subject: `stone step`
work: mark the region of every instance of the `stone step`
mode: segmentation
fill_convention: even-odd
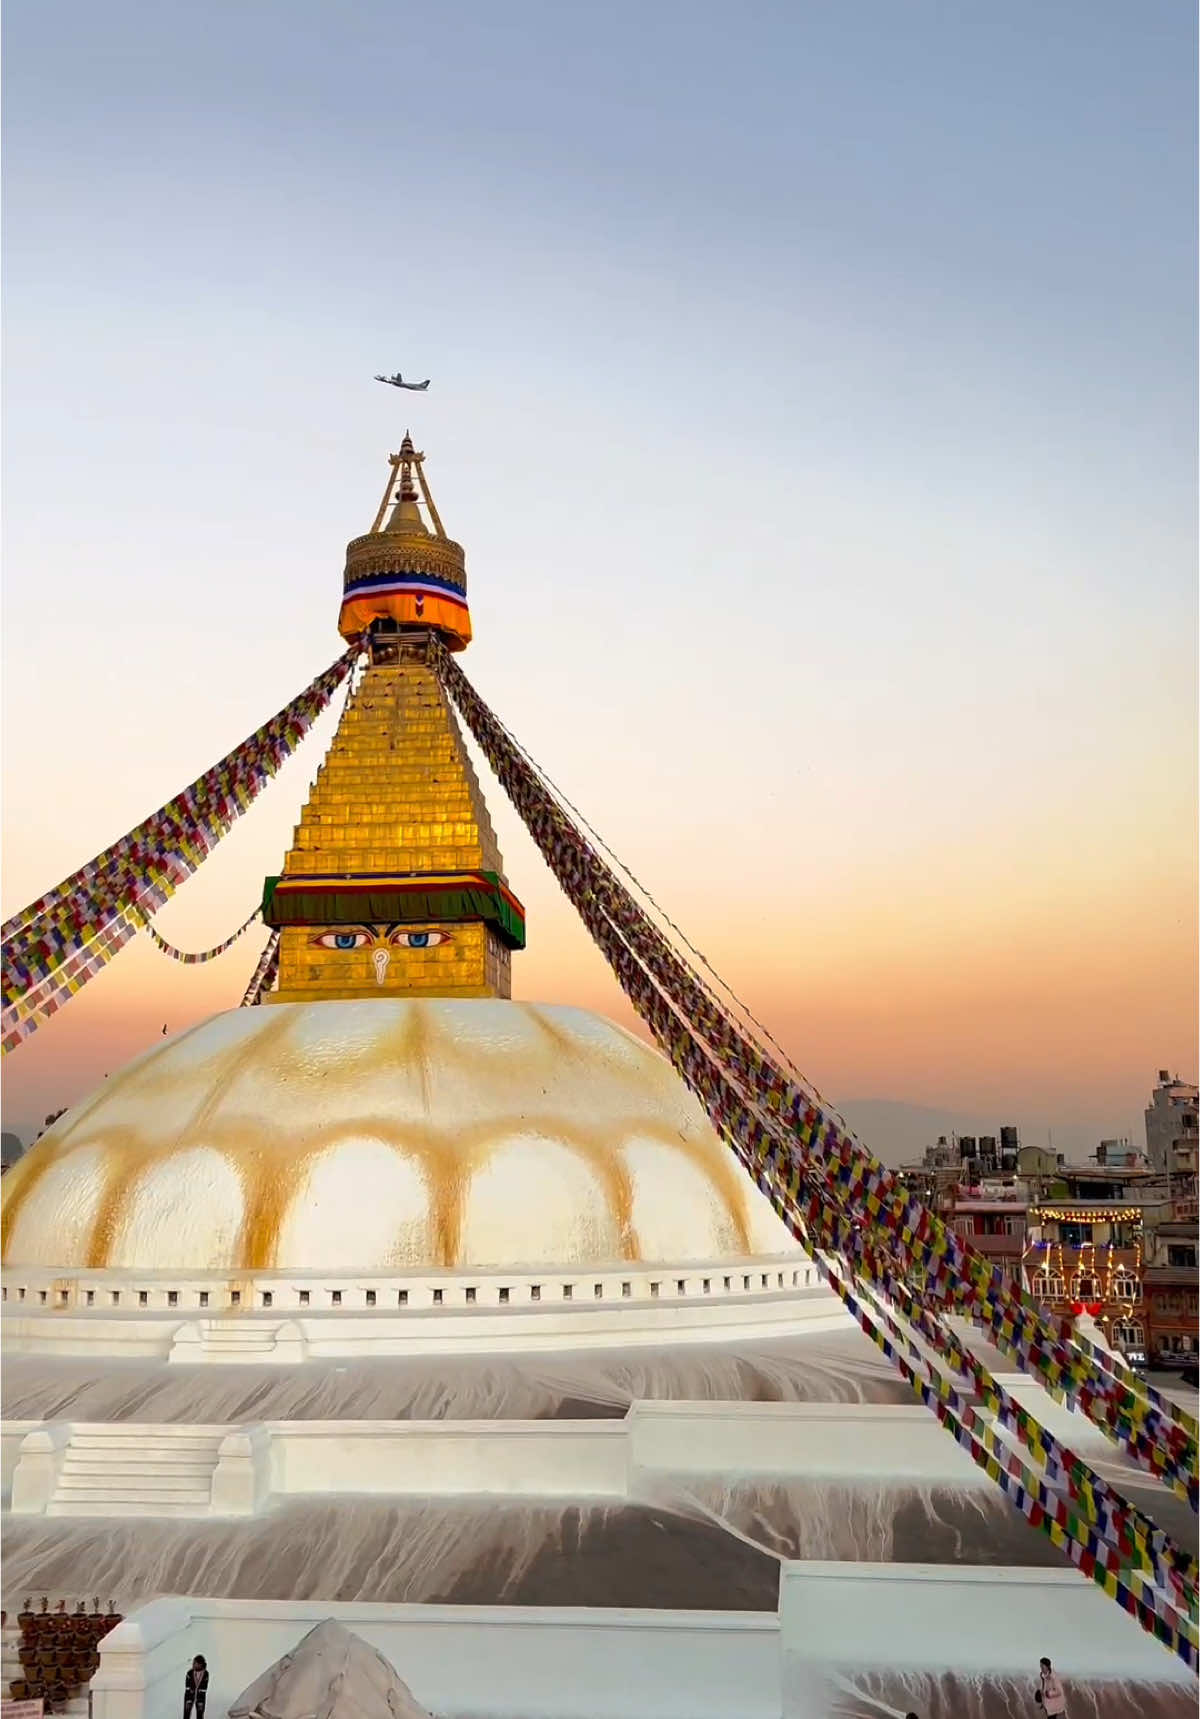
[[[217,1456],[217,1446],[226,1434],[208,1439],[163,1439],[159,1437],[140,1437],[134,1432],[121,1432],[110,1439],[88,1432],[80,1432],[71,1436],[66,1456],[106,1456],[110,1458],[125,1453],[156,1461],[175,1461],[176,1457],[200,1461]]]
[[[71,1447],[65,1452],[61,1472],[91,1473],[112,1472],[116,1467],[145,1476],[176,1473],[182,1469],[195,1470],[210,1470],[216,1459],[216,1443],[204,1451],[190,1447],[177,1451],[165,1446],[151,1454],[150,1446],[91,1447],[81,1450]]]
[[[146,1498],[155,1496],[159,1490],[159,1482],[148,1484],[140,1482],[138,1477],[126,1474],[112,1477],[91,1476],[83,1485],[70,1488],[72,1502],[80,1496]],[[208,1470],[202,1475],[180,1476],[184,1484],[162,1487],[163,1494],[177,1501],[180,1497],[209,1496],[212,1470]],[[60,1496],[56,1489],[55,1498]]]
[[[133,1469],[101,1468],[60,1472],[55,1494],[90,1492],[98,1487],[126,1489],[136,1494],[139,1488],[148,1493],[191,1491],[209,1488],[213,1469],[213,1464],[195,1464],[172,1471],[160,1470],[150,1476]]]
[[[207,1493],[198,1495],[196,1500],[164,1502],[147,1500],[144,1493],[123,1499],[117,1498],[103,1500],[73,1499],[65,1503],[55,1499],[48,1504],[46,1515],[55,1517],[75,1516],[127,1518],[131,1516],[192,1518],[209,1514],[209,1497]]]

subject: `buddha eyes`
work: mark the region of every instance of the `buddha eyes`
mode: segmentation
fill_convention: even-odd
[[[329,931],[315,935],[311,940],[314,946],[341,951],[350,951],[373,945],[422,949],[431,948],[452,941],[451,933],[439,930],[416,931],[396,930],[389,935],[361,930]]]

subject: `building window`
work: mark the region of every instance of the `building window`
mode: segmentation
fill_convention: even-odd
[[[261,1297],[261,1305],[265,1308],[270,1308],[273,1304],[273,1292],[262,1292]]]
[[[705,1277],[702,1281],[702,1292],[708,1295],[711,1291],[711,1280]]]
[[[764,1289],[768,1287],[768,1274],[762,1273],[760,1280],[760,1287]]]
[[[89,1307],[94,1304],[95,1296],[95,1291],[90,1289],[86,1291],[86,1303]]]
[[[409,1293],[405,1288],[398,1291],[398,1306],[403,1307],[408,1306]]]
[[[476,1287],[472,1286],[466,1288],[465,1295],[467,1304],[475,1304],[477,1300],[477,1291]]]
[[[537,1284],[533,1284],[530,1289],[531,1301],[540,1302],[541,1294],[541,1286]]]
[[[1130,1273],[1118,1271],[1113,1283],[1113,1293],[1116,1298],[1131,1301],[1136,1301],[1138,1293],[1138,1286],[1136,1278]]]
[[[113,1306],[119,1305],[120,1301],[120,1291],[111,1291],[111,1301]],[[21,1294],[22,1300],[25,1293],[22,1289]]]
[[[1119,1324],[1113,1329],[1118,1345],[1124,1348],[1143,1348],[1144,1340],[1143,1328],[1140,1322],[1133,1321]]]
[[[725,1276],[723,1279],[723,1289],[727,1292],[731,1290],[732,1280],[730,1276]]]
[[[681,1296],[686,1294],[686,1279],[681,1279],[676,1281],[676,1286],[677,1294],[681,1295]]]
[[[138,1297],[139,1305],[144,1306],[148,1305],[148,1292],[143,1290],[138,1292]]]
[[[231,1292],[231,1305],[236,1306],[240,1306],[242,1297],[240,1291],[236,1290]]]
[[[374,1307],[377,1303],[377,1292],[373,1289],[368,1289],[365,1293],[365,1299],[367,1307]]]
[[[508,1304],[510,1299],[510,1291],[508,1287],[500,1287],[498,1293],[498,1299],[501,1304]]]
[[[742,1284],[743,1282],[743,1289],[748,1291],[751,1286],[751,1280],[749,1275],[743,1275]]]
[[[203,1291],[198,1293],[198,1303],[201,1308],[207,1308],[209,1305],[209,1292]]]
[[[1043,1300],[1059,1300],[1065,1297],[1065,1281],[1060,1275],[1043,1270],[1034,1273],[1031,1279],[1031,1293]]]
[[[565,1300],[571,1300],[573,1297],[573,1284],[564,1284],[562,1287],[562,1298]]]
[[[433,1291],[433,1305],[442,1305],[444,1301],[444,1290],[436,1287]]]
[[[48,1297],[47,1292],[44,1288],[39,1291],[39,1302],[42,1304],[46,1304]],[[145,1296],[144,1291],[140,1297],[144,1302]]]
[[[594,1284],[594,1299],[603,1299],[603,1284],[598,1282]]]
[[[650,1294],[652,1298],[658,1298],[660,1291],[660,1284],[657,1280],[650,1283]]]
[[[623,1298],[630,1298],[632,1294],[632,1286],[630,1281],[622,1281],[621,1292]]]
[[[301,1306],[306,1306],[310,1305],[310,1290],[300,1290],[298,1299]]]
[[[58,1293],[59,1304],[65,1306],[68,1300],[68,1290],[60,1290]]]
[[[330,1292],[331,1294],[331,1306],[340,1306],[342,1303],[342,1291],[338,1290],[334,1290]]]
[[[172,1290],[167,1292],[167,1301],[170,1308],[178,1305],[178,1291]]]

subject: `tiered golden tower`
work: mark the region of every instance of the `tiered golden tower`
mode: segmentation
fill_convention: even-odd
[[[451,649],[463,649],[471,638],[463,550],[445,536],[423,472],[423,459],[407,437],[392,460],[388,486],[371,532],[349,544],[340,627],[346,638],[365,636],[370,661],[350,698],[304,810],[281,877],[266,880],[263,919],[281,932],[278,988],[264,1001],[291,1002],[389,996],[510,997],[510,952],[524,944],[524,912],[506,884],[499,848],[461,732],[426,656],[433,636]],[[426,527],[413,477],[414,470],[435,531]]]

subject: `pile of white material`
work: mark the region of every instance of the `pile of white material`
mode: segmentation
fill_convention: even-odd
[[[375,1649],[331,1618],[315,1626],[292,1650],[256,1679],[229,1708],[229,1719],[431,1719],[426,1709],[420,1707],[387,1660]]]

